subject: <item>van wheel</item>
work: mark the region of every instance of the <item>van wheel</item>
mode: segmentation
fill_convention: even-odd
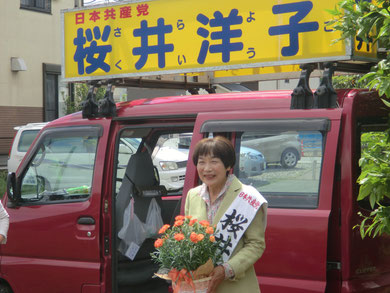
[[[298,152],[295,149],[289,148],[285,150],[284,150],[281,156],[281,165],[285,168],[294,168],[297,164],[299,156]]]

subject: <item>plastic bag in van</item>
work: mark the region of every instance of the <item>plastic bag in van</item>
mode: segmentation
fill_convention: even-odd
[[[163,226],[163,222],[161,214],[161,209],[157,202],[155,198],[153,198],[150,203],[148,211],[145,225],[146,231],[148,235],[147,237],[152,237],[158,234],[159,229]]]
[[[118,231],[118,236],[121,240],[118,250],[132,260],[134,259],[141,245],[146,238],[146,233],[145,229],[144,224],[137,216],[134,212],[134,200],[132,197],[129,204],[125,209],[123,219],[123,225],[119,232]]]

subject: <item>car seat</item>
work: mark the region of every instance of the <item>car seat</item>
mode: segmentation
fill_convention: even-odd
[[[116,236],[123,225],[123,217],[125,209],[130,203],[130,199],[134,198],[134,212],[143,223],[145,223],[149,206],[154,197],[161,208],[162,196],[166,194],[165,187],[159,185],[158,173],[148,152],[139,152],[130,157],[123,180],[116,199]],[[130,260],[118,251],[117,264],[117,275],[118,291],[137,292],[168,292],[168,286],[167,282],[158,278],[152,278],[154,273],[158,271],[158,265],[151,260],[150,252],[154,251],[154,244],[155,238],[146,238],[142,244],[134,259]],[[124,243],[117,237],[117,248]]]

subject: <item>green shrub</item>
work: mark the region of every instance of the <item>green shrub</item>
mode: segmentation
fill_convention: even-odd
[[[64,98],[64,108],[65,114],[69,114],[83,110],[82,109],[82,102],[85,101],[88,93],[89,88],[87,84],[83,83],[75,83],[74,87],[75,89],[74,97],[73,98],[69,97]],[[106,92],[106,88],[102,86],[97,89],[96,96],[96,102],[103,98],[104,98],[105,92]]]
[[[362,238],[366,236],[374,237],[385,233],[390,234],[390,173],[390,140],[389,135],[390,129],[385,132],[368,132],[363,134],[361,139],[363,148],[361,159],[358,161],[362,171],[358,179],[358,182],[360,186],[358,200],[364,200],[368,201],[373,211],[368,217],[358,213],[364,218],[360,225],[356,225],[360,230]]]
[[[333,76],[332,80],[332,84],[335,89],[339,89],[358,88],[367,88],[367,82],[363,80],[361,80],[362,75],[357,74],[354,75],[337,75]]]
[[[0,170],[0,198],[2,198],[6,190],[6,182],[7,174],[7,170]]]

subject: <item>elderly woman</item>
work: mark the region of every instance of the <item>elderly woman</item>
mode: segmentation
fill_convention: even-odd
[[[189,191],[185,203],[185,214],[190,215],[200,220],[207,220],[217,227],[217,239],[224,240],[231,239],[230,243],[223,255],[224,262],[214,268],[209,285],[208,293],[250,292],[252,293],[260,291],[253,264],[261,257],[265,248],[265,236],[267,202],[255,188],[243,184],[230,172],[235,164],[235,154],[234,147],[228,139],[220,136],[214,138],[205,138],[196,145],[192,159],[197,168],[198,175],[203,184]]]
[[[9,216],[7,212],[3,206],[1,202],[0,203],[0,244],[5,244],[7,240],[7,235],[9,227]]]

